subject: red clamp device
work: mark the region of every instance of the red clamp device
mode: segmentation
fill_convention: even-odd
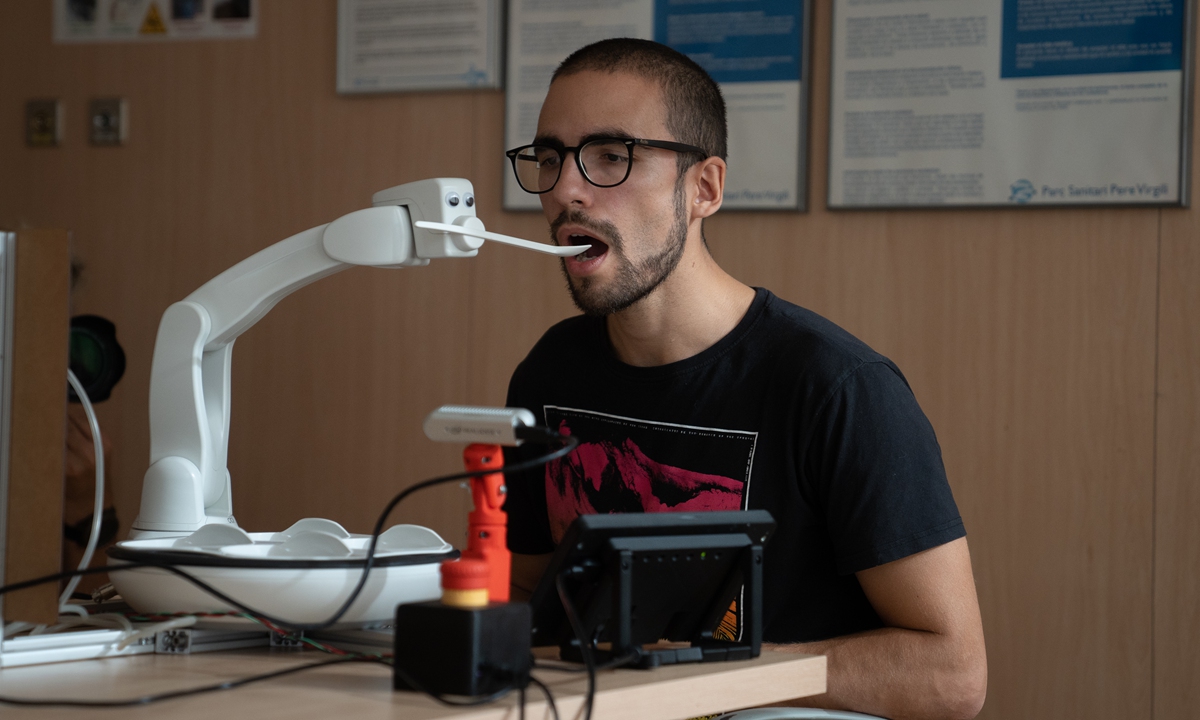
[[[510,596],[511,554],[507,548],[507,515],[502,509],[506,496],[505,477],[501,471],[504,463],[501,445],[520,446],[522,442],[523,431],[536,426],[535,416],[528,410],[520,408],[492,408],[446,405],[430,413],[424,424],[425,433],[431,440],[447,442],[474,442],[466,447],[463,457],[467,472],[481,474],[470,481],[474,506],[468,517],[468,542],[461,558],[481,561],[488,566],[487,589],[490,603],[507,603]]]
[[[441,564],[442,600],[397,606],[394,658],[394,688],[476,697],[527,685],[531,663],[532,608],[526,603],[510,603],[511,555],[507,548],[507,515],[502,509],[506,496],[501,445],[521,445],[520,428],[535,427],[535,418],[528,410],[516,408],[483,408],[444,405],[425,419],[424,428],[429,439],[447,442],[481,441],[465,447],[464,462],[468,473],[482,473],[470,481],[474,507],[468,516],[468,543],[459,560]]]
[[[468,517],[468,535],[467,548],[462,554],[462,558],[482,561],[488,565],[488,601],[495,603],[508,602],[510,594],[511,554],[507,548],[506,537],[507,515],[502,509],[506,493],[504,474],[498,472],[471,478],[471,487],[474,506]],[[464,452],[464,460],[467,471],[472,472],[491,469],[500,469],[503,465],[503,457],[500,445],[475,443],[468,446]]]

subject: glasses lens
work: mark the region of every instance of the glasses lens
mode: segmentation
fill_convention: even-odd
[[[630,150],[624,142],[613,140],[598,140],[586,144],[579,151],[579,157],[588,178],[595,185],[606,187],[617,185],[624,181],[628,175],[631,161]]]
[[[557,149],[546,146],[528,146],[519,150],[514,159],[514,168],[519,183],[527,192],[538,193],[545,192],[552,188],[557,181],[561,167],[560,156]]]

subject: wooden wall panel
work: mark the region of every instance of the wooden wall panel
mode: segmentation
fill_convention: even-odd
[[[1194,210],[1163,212],[1159,306],[1155,577],[1154,716],[1158,720],[1182,720],[1195,718],[1200,711],[1200,564],[1200,340],[1200,213]],[[1200,152],[1193,148],[1192,169],[1193,204],[1200,203],[1196,185],[1200,180]]]
[[[814,23],[812,212],[804,216],[727,214],[710,224],[709,236],[718,260],[745,281],[765,286],[840,323],[898,362],[938,431],[950,478],[968,529],[988,642],[990,684],[982,718],[1147,717],[1150,710],[1153,391],[1157,210],[1125,210],[830,212],[825,209],[829,12],[819,4]]]
[[[0,497],[0,510],[7,514],[0,524],[5,535],[0,558],[0,580],[6,583],[57,573],[62,551],[64,453],[66,433],[66,381],[69,331],[68,298],[69,269],[68,234],[62,230],[27,230],[17,233],[15,251],[7,261],[14,264],[12,347],[8,361],[12,380],[8,445],[7,498]],[[0,597],[3,622],[53,623],[58,615],[58,586],[42,585]]]
[[[10,224],[46,224],[51,219],[76,230],[76,255],[86,268],[74,298],[76,308],[112,317],[129,357],[126,377],[99,411],[119,451],[115,490],[121,517],[128,523],[136,514],[148,442],[146,414],[150,355],[161,312],[216,274],[266,245],[369,204],[375,190],[437,174],[469,176],[473,169],[472,92],[339,98],[334,91],[335,3],[265,4],[261,36],[255,40],[156,44],[51,46],[49,4],[4,4],[2,21],[5,56],[22,62],[3,62],[3,117],[19,120],[26,97],[58,95],[66,102],[65,146],[47,151],[22,147],[17,122],[0,141],[5,172],[0,217]],[[278,528],[302,516],[330,516],[357,530],[367,530],[385,499],[415,479],[461,468],[458,449],[427,442],[418,428],[425,414],[440,403],[466,400],[468,261],[448,261],[428,268],[393,271],[357,269],[309,287],[288,299],[238,342],[235,354],[230,461],[237,517],[248,529]],[[123,149],[88,147],[82,115],[89,96],[119,94],[129,99],[132,136]],[[465,530],[466,493],[450,488],[412,499],[396,517],[425,522],[455,539]]]
[[[900,364],[938,431],[952,485],[968,528],[989,645],[991,684],[983,718],[1142,717],[1149,711],[1150,599],[1153,437],[1154,213],[1103,213],[1032,217],[1010,213],[870,215],[809,220],[790,251],[768,264],[744,263],[742,274],[847,326]]]
[[[706,227],[714,254],[735,276],[823,313],[898,361],[935,425],[970,537],[988,640],[992,684],[983,718],[1146,717],[1182,696],[1164,666],[1195,673],[1181,659],[1191,646],[1163,641],[1174,632],[1196,635],[1194,579],[1163,569],[1168,561],[1196,567],[1195,426],[1195,348],[1183,342],[1196,322],[1196,211],[1147,209],[828,213],[824,208],[828,94],[829,4],[815,4],[809,213],[723,213]],[[371,192],[431,175],[463,175],[473,180],[488,228],[540,240],[547,230],[540,214],[501,211],[503,94],[495,91],[345,97],[334,94],[334,0],[263,2],[259,39],[140,45],[57,46],[50,44],[50,4],[0,3],[0,223],[70,226],[86,270],[75,297],[76,309],[114,318],[130,368],[100,417],[120,452],[114,473],[119,511],[127,521],[135,515],[148,443],[146,411],[150,352],[163,308],[258,248],[368,204]],[[501,403],[511,370],[549,325],[573,312],[555,260],[489,244],[478,258],[398,271],[355,269],[307,288],[283,303],[237,343],[231,457],[237,518],[251,529],[279,528],[304,515],[328,516],[364,531],[387,496],[414,479],[459,468],[458,448],[426,442],[418,427],[425,413],[442,402]],[[1170,491],[1175,524],[1154,529],[1156,307],[1159,223],[1163,226],[1164,307],[1170,297],[1189,310],[1163,323],[1157,348],[1160,378],[1180,377],[1177,405],[1159,401],[1159,470],[1166,472],[1164,453],[1175,452],[1175,485],[1158,484],[1158,516]],[[29,150],[20,145],[20,112],[26,98],[58,94],[67,102],[67,144],[58,150]],[[101,93],[128,96],[132,117],[130,145],[119,149],[89,148],[83,141],[86,100]],[[416,498],[397,518],[422,522],[460,542],[469,499],[455,487]]]

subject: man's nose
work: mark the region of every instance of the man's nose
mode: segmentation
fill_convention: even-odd
[[[563,158],[561,173],[557,183],[551,192],[554,196],[556,201],[565,206],[570,205],[590,206],[594,188],[583,175],[572,151]]]

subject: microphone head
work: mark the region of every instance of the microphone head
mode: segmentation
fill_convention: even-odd
[[[518,436],[518,429],[536,426],[536,419],[529,410],[522,408],[499,408],[471,406],[443,405],[428,415],[424,422],[424,432],[429,439],[440,442],[481,443],[518,446],[524,441]]]

